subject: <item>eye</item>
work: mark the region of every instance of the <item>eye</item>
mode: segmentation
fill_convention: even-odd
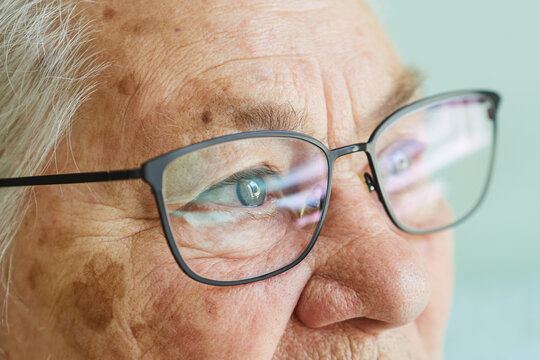
[[[239,202],[243,205],[249,207],[256,207],[260,206],[264,203],[266,196],[266,183],[262,177],[257,177],[249,179],[245,179],[238,182],[235,187],[237,197]]]
[[[405,170],[409,168],[411,160],[406,152],[396,152],[391,155],[392,159],[391,158],[392,166],[392,173],[395,174]]]
[[[233,208],[250,208],[261,207],[268,199],[268,181],[271,179],[276,180],[276,173],[268,168],[264,167],[255,167],[232,175],[225,179],[216,183],[201,193],[191,202],[187,206],[201,205],[206,204],[220,205]]]
[[[414,139],[402,139],[394,143],[384,150],[378,155],[379,165],[381,172],[384,176],[393,176],[398,175],[410,169],[413,164],[424,152],[425,146],[422,142]]]

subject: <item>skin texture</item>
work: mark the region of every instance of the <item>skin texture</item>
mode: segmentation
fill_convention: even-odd
[[[452,237],[449,231],[426,236],[406,235],[391,225],[381,206],[358,177],[368,165],[364,154],[355,154],[339,159],[335,166],[331,200],[324,228],[314,249],[303,262],[291,270],[266,281],[235,287],[210,287],[190,279],[178,268],[165,242],[151,190],[142,181],[54,186],[35,188],[35,196],[14,246],[12,293],[9,306],[10,331],[0,334],[0,345],[10,359],[364,359],[439,359],[450,303],[452,283]],[[394,85],[403,79],[404,67],[368,6],[359,1],[159,1],[98,1],[82,10],[96,22],[95,46],[110,65],[96,94],[80,111],[69,138],[59,145],[55,163],[47,173],[133,168],[148,159],[174,149],[214,137],[258,128],[243,116],[231,116],[230,105],[243,108],[266,103],[291,106],[306,113],[301,130],[333,148],[365,140],[384,115],[377,110]]]

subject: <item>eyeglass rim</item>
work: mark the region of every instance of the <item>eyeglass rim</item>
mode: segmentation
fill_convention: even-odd
[[[184,273],[196,281],[209,285],[220,286],[231,286],[247,284],[267,279],[282,273],[296,266],[307,256],[314,246],[324,223],[331,194],[331,187],[334,163],[337,158],[355,152],[365,152],[375,184],[375,189],[384,209],[392,223],[401,230],[408,233],[418,235],[441,231],[457,225],[467,219],[479,206],[483,201],[488,189],[494,166],[497,127],[496,126],[496,115],[500,101],[500,96],[495,92],[484,90],[460,90],[427,97],[412,103],[399,109],[384,119],[375,129],[366,143],[360,143],[349,145],[331,150],[318,140],[308,135],[300,133],[287,131],[254,131],[222,136],[197,143],[163,154],[144,163],[141,168],[142,177],[152,188],[166,239],[174,258]],[[174,239],[170,226],[162,190],[164,171],[169,164],[176,159],[191,152],[220,144],[244,139],[271,138],[290,138],[305,141],[319,148],[325,156],[327,163],[327,188],[320,218],[311,240],[306,248],[293,262],[269,273],[245,279],[224,281],[205,278],[192,271],[182,257]],[[455,98],[475,95],[485,96],[493,105],[493,141],[489,168],[486,181],[481,195],[477,202],[466,215],[448,225],[434,229],[422,230],[410,229],[402,224],[394,213],[377,174],[379,173],[375,156],[375,145],[378,138],[387,128],[406,115],[426,107]]]
[[[256,282],[270,278],[286,271],[297,265],[307,256],[314,246],[324,223],[329,201],[332,177],[333,156],[326,146],[316,139],[301,133],[282,131],[256,131],[223,136],[188,146],[157,157],[142,165],[142,178],[151,186],[156,202],[163,230],[169,247],[176,261],[184,273],[196,281],[209,285],[220,286],[236,286]],[[235,141],[256,138],[285,138],[301,140],[310,143],[320,149],[326,160],[327,168],[327,181],[326,194],[321,207],[321,216],[311,239],[306,247],[294,261],[285,266],[268,273],[250,278],[237,280],[217,280],[204,277],[191,270],[182,256],[175,241],[169,222],[163,194],[163,175],[167,166],[173,161],[189,153],[217,145]]]
[[[366,153],[376,187],[378,197],[393,224],[401,230],[407,233],[415,235],[421,235],[438,232],[457,226],[468,219],[479,207],[483,202],[489,189],[495,166],[496,151],[497,145],[497,116],[501,99],[500,95],[496,92],[484,90],[475,90],[471,91],[463,90],[433,96],[425,98],[399,109],[387,117],[384,121],[379,124],[370,137]],[[392,208],[390,200],[379,176],[378,164],[375,157],[376,152],[375,145],[378,138],[390,127],[396,122],[410,114],[423,109],[458,98],[467,97],[471,96],[482,96],[491,103],[493,111],[490,115],[492,120],[493,128],[489,162],[485,182],[480,195],[474,205],[464,214],[459,218],[452,222],[444,226],[420,230],[411,228],[402,223]]]

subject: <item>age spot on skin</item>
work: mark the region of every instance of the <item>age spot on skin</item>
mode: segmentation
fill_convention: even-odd
[[[217,305],[215,301],[207,297],[207,298],[204,299],[204,302],[205,308],[208,314],[213,316],[217,314]]]
[[[158,31],[159,22],[150,18],[145,19],[138,19],[125,22],[121,27],[122,30],[127,32],[135,36],[140,36],[147,35],[154,32]]]
[[[172,298],[177,291],[170,288],[165,288],[152,304],[141,313],[143,322],[138,322],[130,325],[130,329],[134,337],[141,348],[150,348],[149,358],[155,358],[158,353],[160,358],[175,359],[181,358],[186,359],[206,359],[210,358],[200,346],[197,346],[206,334],[200,330],[198,323],[195,318],[195,314],[190,315],[180,311],[177,305]]]
[[[118,92],[121,94],[129,96],[134,94],[137,90],[138,86],[137,82],[133,73],[130,73],[122,78],[118,83],[117,86]]]
[[[27,279],[31,289],[35,290],[39,283],[43,280],[44,268],[42,265],[38,260],[34,260],[32,264],[28,273]]]
[[[213,114],[209,111],[204,111],[202,114],[201,119],[202,121],[205,125],[211,123],[213,120]]]
[[[63,222],[58,220],[54,217],[50,217],[41,227],[38,236],[37,242],[39,247],[53,247],[57,250],[64,250],[72,246],[75,240],[75,239]]]
[[[117,263],[112,260],[110,256],[104,253],[97,253],[84,267],[84,280],[76,281],[72,284],[71,293],[73,297],[74,305],[83,321],[86,326],[93,330],[102,331],[106,329],[113,319],[114,316],[113,309],[114,302],[122,299],[125,295],[125,283],[124,285],[125,271],[123,265]]]
[[[104,20],[108,21],[114,18],[116,14],[116,12],[113,8],[109,7],[106,7],[103,11],[102,15]]]

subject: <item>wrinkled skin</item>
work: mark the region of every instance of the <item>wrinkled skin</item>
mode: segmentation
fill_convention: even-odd
[[[166,244],[150,189],[143,181],[35,187],[35,197],[16,239],[12,270],[12,294],[9,310],[10,332],[0,336],[0,347],[14,359],[440,359],[452,288],[452,235],[446,232],[425,236],[407,235],[393,227],[378,202],[357,175],[366,169],[367,161],[362,153],[341,158],[335,165],[331,202],[323,230],[314,249],[300,265],[272,279],[243,286],[227,287],[208,286],[191,280],[177,266]],[[92,171],[138,167],[143,161],[179,147],[225,134],[254,130],[229,117],[228,104],[276,103],[305,110],[307,117],[301,130],[333,148],[365,140],[383,116],[377,109],[406,70],[367,5],[357,1],[161,1],[156,3],[106,0],[87,5],[83,12],[95,19],[95,43],[101,58],[110,64],[94,97],[80,109],[69,140],[59,144],[56,163],[59,172]],[[47,172],[56,173],[54,165]]]

